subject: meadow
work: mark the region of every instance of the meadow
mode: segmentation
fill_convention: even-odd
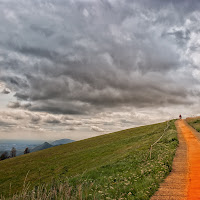
[[[200,117],[190,117],[192,118],[187,118],[186,121],[187,123],[199,132],[200,132]]]
[[[167,125],[167,122],[124,130],[68,144],[55,147],[6,160],[0,162],[0,193],[1,199],[14,199],[12,200],[23,199],[29,200],[36,199],[115,199],[126,199],[145,200],[150,198],[158,188],[160,184],[169,173],[171,171],[173,159],[178,145],[177,132],[174,124],[174,120],[169,121],[169,127],[166,131],[162,139],[153,147],[151,159],[149,156],[149,151],[150,147],[162,134]]]

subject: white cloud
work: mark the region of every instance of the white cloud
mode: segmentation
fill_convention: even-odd
[[[97,126],[91,126],[91,130],[98,132],[103,132],[105,130]]]
[[[83,13],[84,16],[87,17],[89,16],[89,14],[88,10],[84,8]]]
[[[10,102],[9,104],[8,102],[8,107],[11,108],[19,108],[21,106],[20,102]]]
[[[46,116],[45,116],[43,120],[45,121],[43,122],[55,124],[61,123],[60,117],[59,117],[52,115],[48,115]]]
[[[66,127],[66,130],[72,131],[77,130],[77,128],[73,126],[69,126],[71,127]]]
[[[0,81],[0,88],[3,89],[5,88],[5,83],[4,83]]]
[[[8,94],[12,91],[8,88],[4,88],[2,92],[4,94]]]

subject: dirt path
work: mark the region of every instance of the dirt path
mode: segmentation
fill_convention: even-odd
[[[170,174],[161,185],[159,189],[151,199],[152,200],[186,200],[187,198],[187,183],[188,175],[187,150],[187,146],[186,142],[182,133],[182,127],[180,121],[176,121],[176,125],[178,132],[179,146],[177,149],[175,157],[173,162],[172,171]]]
[[[196,200],[200,199],[200,134],[191,127],[184,121],[180,121],[182,122],[179,122],[180,126],[180,128],[183,134],[187,144],[188,150],[188,158],[189,168],[188,187],[188,198],[186,199],[192,200]]]
[[[173,164],[173,169],[169,176],[165,180],[161,185],[159,189],[151,199],[152,200],[163,200],[172,199],[176,200],[180,199],[195,200],[200,200],[200,134],[190,126],[183,120],[179,120],[175,123],[178,130],[178,135],[180,144],[177,150],[175,158]]]

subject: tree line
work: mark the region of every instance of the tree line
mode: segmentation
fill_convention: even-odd
[[[3,160],[10,158],[16,157],[16,155],[17,151],[15,147],[12,147],[11,151],[10,152],[6,151],[3,152],[0,157],[0,161]],[[24,151],[24,154],[30,153],[30,151],[28,147],[26,147]]]

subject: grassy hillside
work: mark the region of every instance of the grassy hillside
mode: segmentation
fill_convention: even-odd
[[[150,145],[158,139],[162,135],[163,131],[166,126],[166,122],[152,125],[129,129],[76,142],[63,145],[17,157],[0,162],[0,194],[4,196],[12,195],[14,193],[22,191],[25,178],[27,174],[26,183],[30,183],[29,190],[33,189],[32,193],[27,195],[25,199],[34,199],[39,194],[37,186],[47,183],[46,190],[42,189],[40,195],[44,195],[52,193],[53,196],[59,191],[60,199],[64,197],[71,199],[96,199],[148,199],[156,190],[159,184],[171,169],[172,160],[178,143],[174,121],[170,121],[170,126],[167,130],[165,135],[159,143],[153,147],[152,157],[151,160],[148,158]],[[68,187],[68,194],[66,191],[65,187]],[[55,199],[55,197],[50,197],[49,199]]]
[[[197,130],[199,133],[200,131],[200,117],[195,117],[191,118],[188,118],[186,119],[187,123]]]

